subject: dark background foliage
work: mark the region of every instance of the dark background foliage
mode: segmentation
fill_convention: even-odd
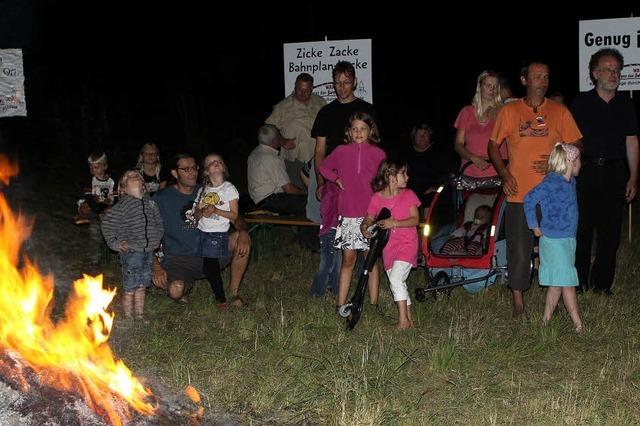
[[[22,47],[24,54],[28,118],[0,118],[2,150],[18,154],[23,164],[52,167],[83,167],[88,152],[105,149],[115,170],[133,166],[139,146],[150,141],[159,145],[164,161],[175,152],[186,150],[199,154],[216,150],[240,165],[255,143],[255,131],[283,95],[282,43],[334,39],[372,38],[373,50],[374,103],[379,112],[386,148],[406,144],[408,131],[413,123],[427,121],[435,128],[437,141],[446,151],[451,151],[454,120],[459,109],[471,100],[478,72],[490,68],[510,76],[517,93],[521,88],[516,76],[523,61],[536,57],[549,62],[552,70],[552,91],[559,90],[570,100],[578,90],[578,20],[637,16],[639,12],[620,7],[616,10],[557,12],[549,5],[524,10],[514,4],[507,10],[493,5],[461,6],[437,12],[428,2],[419,6],[401,2],[380,9],[352,3],[314,2],[266,6],[241,3],[224,6],[192,2],[75,2],[59,0],[1,0],[0,7],[0,48]]]

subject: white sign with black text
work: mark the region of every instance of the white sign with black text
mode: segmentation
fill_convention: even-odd
[[[24,89],[24,78],[22,54],[22,49],[0,49],[0,117],[23,116],[27,115],[25,94]]]
[[[607,48],[613,48],[619,50],[624,57],[624,66],[621,72],[619,90],[623,91],[640,90],[640,17],[627,18],[579,21],[579,61],[580,91],[587,91],[593,89],[593,84],[590,78],[588,65],[591,56],[600,49]]]
[[[328,103],[336,98],[332,83],[332,71],[335,64],[340,61],[347,61],[352,63],[355,69],[358,83],[355,92],[356,96],[370,103],[373,102],[372,90],[371,39],[362,39],[358,40],[322,41],[317,42],[291,43],[283,45],[284,63],[285,96],[290,95],[294,89],[296,77],[302,73],[308,73],[314,77],[314,93],[324,98]]]

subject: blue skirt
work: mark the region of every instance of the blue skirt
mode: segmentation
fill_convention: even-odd
[[[538,275],[539,284],[543,286],[569,287],[578,285],[578,277],[575,265],[576,238],[550,238],[542,236],[539,241],[539,245],[540,265]]]

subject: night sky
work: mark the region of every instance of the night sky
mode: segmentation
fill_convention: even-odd
[[[461,6],[436,14],[429,5],[418,6],[392,2],[393,10],[374,8],[355,2],[312,2],[286,8],[236,2],[227,10],[210,10],[213,2],[173,2],[165,6],[158,2],[86,2],[18,0],[0,0],[0,48],[22,48],[24,54],[28,118],[0,118],[3,151],[17,151],[23,161],[84,165],[85,156],[92,150],[105,150],[118,167],[130,167],[141,144],[151,140],[159,146],[165,162],[169,155],[185,149],[199,154],[216,150],[240,163],[255,145],[255,131],[283,95],[282,44],[287,42],[372,38],[374,104],[379,112],[385,145],[389,147],[407,143],[406,135],[413,122],[428,121],[436,130],[438,143],[449,148],[453,143],[452,123],[460,109],[471,101],[478,72],[488,68],[510,75],[516,89],[521,89],[516,76],[523,60],[534,58],[549,61],[552,73],[550,91],[560,90],[570,100],[578,91],[578,20],[640,16],[640,7],[591,10],[558,13],[547,3],[532,8],[532,3],[512,4],[508,10],[485,4],[464,12]]]

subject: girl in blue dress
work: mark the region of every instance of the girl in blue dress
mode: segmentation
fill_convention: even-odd
[[[528,225],[535,235],[540,237],[539,244],[540,265],[538,275],[540,285],[548,287],[543,318],[544,325],[549,322],[561,296],[574,324],[575,330],[580,336],[585,332],[579,313],[576,294],[578,278],[575,266],[576,235],[578,218],[578,211],[575,176],[579,173],[581,165],[579,149],[575,146],[570,144],[557,143],[549,158],[547,174],[542,182],[531,190],[524,199],[524,208]],[[536,213],[536,205],[540,206],[542,216],[540,221]]]

